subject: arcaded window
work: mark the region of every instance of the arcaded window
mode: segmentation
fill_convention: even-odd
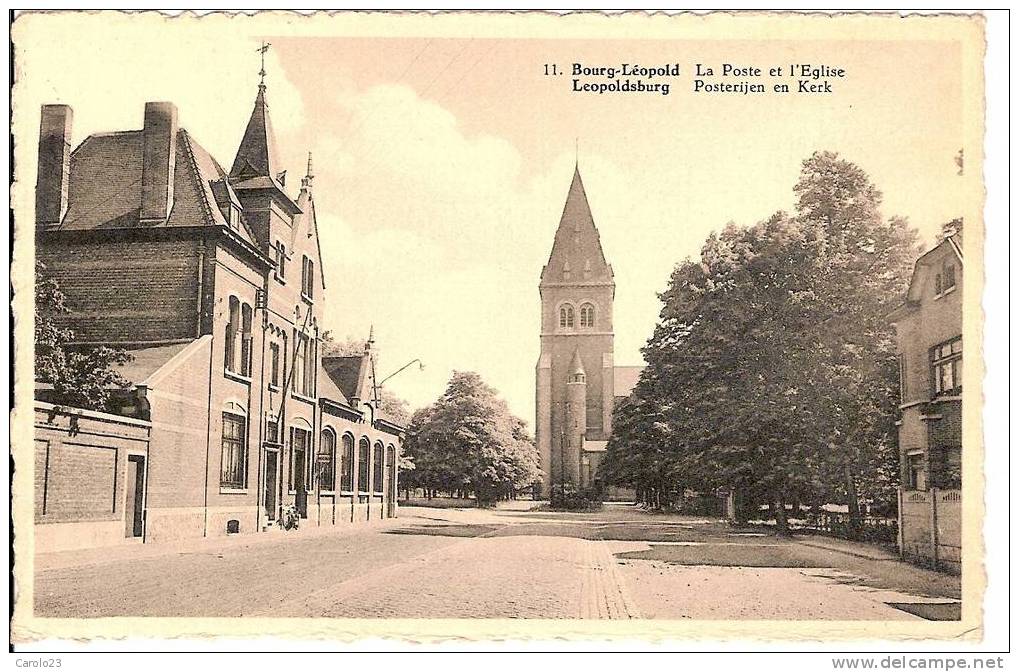
[[[342,438],[342,448],[340,460],[340,487],[341,491],[353,491],[353,481],[355,457],[354,450],[354,437],[346,433]]]
[[[397,470],[396,457],[396,450],[394,445],[391,444],[386,447],[386,470],[387,486],[390,491],[390,497],[395,499],[395,493],[393,489],[396,483]]]
[[[573,306],[569,304],[565,304],[560,309],[559,324],[561,328],[573,328],[574,326],[575,315]]]
[[[594,325],[594,321],[595,309],[593,305],[589,303],[584,303],[580,309],[580,326],[584,328],[592,328]]]
[[[384,448],[382,442],[377,442],[374,447],[373,454],[373,489],[376,494],[380,494],[384,492]]]
[[[328,428],[323,431],[321,436],[320,453],[319,459],[321,460],[320,475],[320,489],[331,491],[335,489],[336,434]]]
[[[362,437],[359,443],[358,456],[358,469],[357,488],[359,492],[365,493],[369,493],[370,459],[370,455],[371,451],[370,444],[367,438]]]

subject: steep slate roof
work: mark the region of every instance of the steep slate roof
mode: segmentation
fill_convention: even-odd
[[[300,208],[287,193],[282,182],[283,173],[279,171],[279,163],[275,137],[270,118],[265,94],[266,86],[260,83],[252,112],[236,154],[229,176],[234,190],[270,190],[275,192],[278,203],[295,215],[300,213]]]
[[[349,399],[343,392],[327,369],[324,367],[323,362],[320,362],[318,376],[318,393],[320,398],[347,406],[351,406]]]
[[[138,226],[141,201],[142,155],[143,132],[139,130],[90,135],[71,154],[69,184],[69,207],[60,230],[76,230],[132,228]],[[212,184],[223,181],[227,174],[211,155],[193,139],[182,127],[177,133],[175,164],[173,177],[174,191],[173,205],[166,222],[158,226],[229,226],[220,208],[232,195],[230,189],[222,188],[219,202]],[[243,221],[238,233],[250,243],[255,240]]]
[[[600,236],[594,221],[578,167],[576,167],[548,262],[542,272],[541,283],[611,282],[613,277],[611,266],[606,261],[600,241]],[[563,271],[569,272],[568,278]]]
[[[347,400],[356,399],[363,401],[371,400],[370,391],[366,390],[370,373],[370,359],[364,355],[355,355],[353,356],[330,356],[321,358],[322,366],[330,378]]]
[[[276,180],[279,165],[277,148],[265,97],[265,86],[260,84],[254,106],[229,175],[240,180],[262,176],[266,176]]]

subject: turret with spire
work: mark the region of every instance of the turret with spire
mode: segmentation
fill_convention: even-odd
[[[266,95],[264,54],[269,45],[264,43],[259,50],[262,54],[262,66],[254,106],[240,143],[229,174],[231,184],[243,204],[247,221],[264,249],[268,251],[272,243],[273,231],[278,225],[285,225],[284,221],[274,222],[271,204],[291,218],[301,212],[299,206],[285,191],[286,172],[279,163],[276,140],[271,121]]]

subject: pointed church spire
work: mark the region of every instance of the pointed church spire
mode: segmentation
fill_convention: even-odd
[[[254,106],[230,172],[230,177],[237,180],[243,180],[255,177],[268,177],[277,182],[280,174],[276,141],[269,115],[266,99],[266,87],[264,83],[264,67],[261,73],[263,81],[259,84]]]
[[[600,241],[600,236],[594,221],[578,165],[576,166],[548,262],[542,272],[541,283],[586,282],[612,282],[613,272],[605,258]],[[571,269],[584,269],[582,274],[572,273]]]

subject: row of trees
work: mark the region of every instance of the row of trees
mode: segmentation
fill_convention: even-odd
[[[443,395],[434,403],[415,412],[410,421],[403,451],[414,464],[413,470],[400,474],[404,487],[474,495],[480,505],[490,504],[531,487],[540,477],[538,453],[523,420],[511,414],[505,402],[475,372],[454,372]]]
[[[719,234],[708,237],[699,258],[677,265],[663,294],[660,320],[643,351],[648,364],[630,398],[617,408],[602,475],[607,482],[637,488],[649,500],[661,504],[688,488],[703,491],[732,488],[741,496],[743,517],[763,503],[772,505],[780,529],[786,531],[785,504],[842,502],[858,520],[860,501],[892,502],[898,476],[895,416],[898,397],[897,366],[893,329],[886,315],[902,300],[918,250],[917,233],[901,218],[885,219],[880,213],[881,195],[863,170],[833,153],[818,152],[805,161],[794,191],[797,199],[794,213],[779,212],[747,229],[730,224]]]

